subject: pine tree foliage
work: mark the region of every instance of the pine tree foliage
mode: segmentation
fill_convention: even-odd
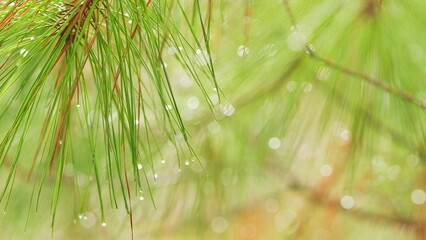
[[[185,2],[155,1],[103,1],[97,0],[64,2],[60,1],[24,1],[3,1],[1,8],[0,40],[2,65],[0,90],[4,106],[1,117],[14,119],[2,129],[3,139],[0,146],[0,163],[10,165],[0,200],[9,201],[17,167],[23,158],[29,168],[28,179],[34,182],[28,214],[38,208],[45,183],[52,176],[55,182],[52,190],[51,207],[53,227],[66,162],[72,162],[74,167],[95,179],[101,210],[101,218],[104,223],[103,185],[107,182],[111,206],[117,208],[121,197],[131,218],[131,192],[150,195],[149,178],[156,180],[153,158],[161,153],[159,142],[169,140],[176,150],[178,168],[182,164],[179,157],[191,158],[196,156],[189,143],[188,133],[180,115],[171,84],[172,80],[163,56],[166,51],[174,51],[174,62],[197,83],[202,93],[206,93],[206,87],[219,89],[216,82],[209,45],[210,31],[210,10],[202,10],[198,1]],[[22,153],[35,150],[34,158]],[[28,146],[36,138],[33,134],[39,134],[39,141]],[[84,194],[81,198],[83,213],[85,199]],[[207,103],[212,106],[211,100],[206,96]],[[89,155],[82,149],[90,151]]]

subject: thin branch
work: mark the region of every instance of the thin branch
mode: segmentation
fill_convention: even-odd
[[[406,101],[412,103],[425,110],[426,110],[426,102],[415,97],[410,93],[394,87],[376,78],[372,77],[368,75],[354,70],[341,65],[337,63],[332,60],[324,58],[314,53],[308,43],[306,49],[307,53],[313,58],[318,60],[331,67],[344,73],[364,80],[370,84],[396,96],[397,96]],[[289,16],[291,23],[295,26],[297,26],[297,22],[292,11],[290,6],[288,0],[284,0],[285,8]]]
[[[376,78],[372,77],[368,75],[343,66],[329,59],[321,57],[314,53],[311,49],[307,48],[310,56],[324,63],[329,66],[342,72],[355,77],[360,78],[373,85],[387,92],[399,97],[404,100],[414,104],[421,108],[426,110],[426,102],[415,97],[410,93],[394,87]]]

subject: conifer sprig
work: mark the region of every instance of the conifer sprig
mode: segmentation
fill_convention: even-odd
[[[64,168],[67,163],[93,177],[96,182],[102,222],[105,222],[103,185],[108,184],[109,198],[112,207],[117,208],[123,203],[129,214],[132,223],[132,196],[148,193],[154,203],[149,184],[156,181],[157,176],[153,161],[162,155],[160,143],[168,140],[175,148],[178,159],[196,157],[190,143],[189,134],[182,120],[176,100],[171,77],[167,67],[166,58],[175,68],[179,68],[195,81],[211,108],[215,109],[205,89],[216,88],[220,92],[215,76],[212,55],[209,44],[212,1],[207,2],[210,7],[205,11],[198,0],[190,1],[150,1],[140,0],[111,1],[99,0],[47,1],[9,0],[0,4],[0,101],[5,106],[0,117],[2,123],[0,151],[0,166],[4,167],[5,161],[11,161],[10,170],[0,196],[0,201],[10,197],[17,166],[22,163],[28,166],[28,178],[34,185],[27,216],[37,210],[47,179],[56,179],[51,197],[52,229],[54,224],[63,177]],[[27,136],[33,132],[40,115],[45,115],[40,132],[39,142],[29,143]],[[29,164],[22,156],[23,151],[34,152],[33,162]],[[80,199],[82,214],[85,207],[85,194]],[[90,152],[89,156],[80,154],[80,147]],[[17,108],[13,103],[19,99],[23,104]],[[85,145],[78,143],[79,139],[84,139]],[[16,140],[20,140],[18,145],[11,144]],[[168,52],[172,52],[173,56],[164,56]],[[10,124],[6,124],[9,118],[13,119]]]

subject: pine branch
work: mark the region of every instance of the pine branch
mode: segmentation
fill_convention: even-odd
[[[354,70],[341,65],[329,59],[324,58],[315,53],[315,50],[313,50],[312,46],[308,43],[305,48],[306,52],[313,58],[320,61],[329,66],[343,73],[359,78],[372,85],[382,90],[400,98],[421,108],[426,110],[426,102],[416,98],[410,93],[394,87],[380,80],[363,73]],[[295,18],[290,6],[288,0],[284,0],[284,5],[291,22],[294,26],[298,26],[297,21]]]

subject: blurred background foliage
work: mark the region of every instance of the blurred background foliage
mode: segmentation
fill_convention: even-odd
[[[142,239],[426,239],[425,121],[426,110],[422,104],[426,97],[425,79],[426,71],[425,33],[424,29],[426,2],[417,0],[402,3],[395,0],[325,1],[303,0],[235,0],[199,1],[202,19],[211,14],[209,50],[190,41],[186,49],[189,57],[184,65],[176,55],[180,45],[167,40],[163,56],[177,108],[188,133],[190,145],[196,154],[177,152],[174,139],[185,144],[182,133],[171,137],[164,133],[165,124],[161,121],[151,122],[152,139],[158,147],[148,147],[149,141],[141,141],[141,148],[151,152],[134,161],[126,155],[128,172],[145,170],[146,177],[140,190],[136,181],[131,183],[131,197],[125,203],[131,203],[134,238]],[[77,108],[72,104],[69,131],[72,136],[72,148],[65,162],[54,227],[51,232],[53,195],[58,178],[55,172],[46,176],[37,212],[29,207],[30,198],[34,200],[33,183],[39,180],[28,177],[46,112],[35,112],[13,179],[13,190],[1,201],[5,211],[0,221],[0,239],[50,239],[53,231],[53,239],[131,239],[131,231],[128,213],[118,187],[116,207],[111,194],[111,181],[119,185],[117,177],[109,178],[106,152],[102,146],[96,150],[105,212],[105,227],[102,218],[96,180],[92,164],[91,141],[102,142],[104,132],[101,128],[89,130],[80,123],[89,117],[90,108]],[[11,99],[6,95],[1,98],[2,114],[0,132],[4,136],[25,98]],[[203,33],[194,16],[197,1],[182,1],[183,6],[193,21],[192,29],[200,40]],[[209,57],[212,61],[218,86],[212,83],[212,74],[199,75],[197,79],[187,73],[188,64],[195,64],[203,72],[210,70]],[[187,38],[191,34],[174,4],[169,16]],[[1,169],[1,179],[4,183],[13,165],[15,153],[10,151]],[[165,110],[160,99],[151,99],[153,105],[160,104],[161,111],[154,108],[147,118],[154,121]],[[95,102],[96,87],[87,86],[86,102]],[[88,69],[85,81],[90,84],[93,69]],[[47,82],[53,86],[56,77],[49,75]],[[40,101],[53,101],[47,93]],[[17,79],[14,84],[25,82],[24,76]],[[18,137],[12,144],[12,149],[17,149]],[[373,84],[376,79],[386,85]],[[93,141],[87,132],[94,133]]]

